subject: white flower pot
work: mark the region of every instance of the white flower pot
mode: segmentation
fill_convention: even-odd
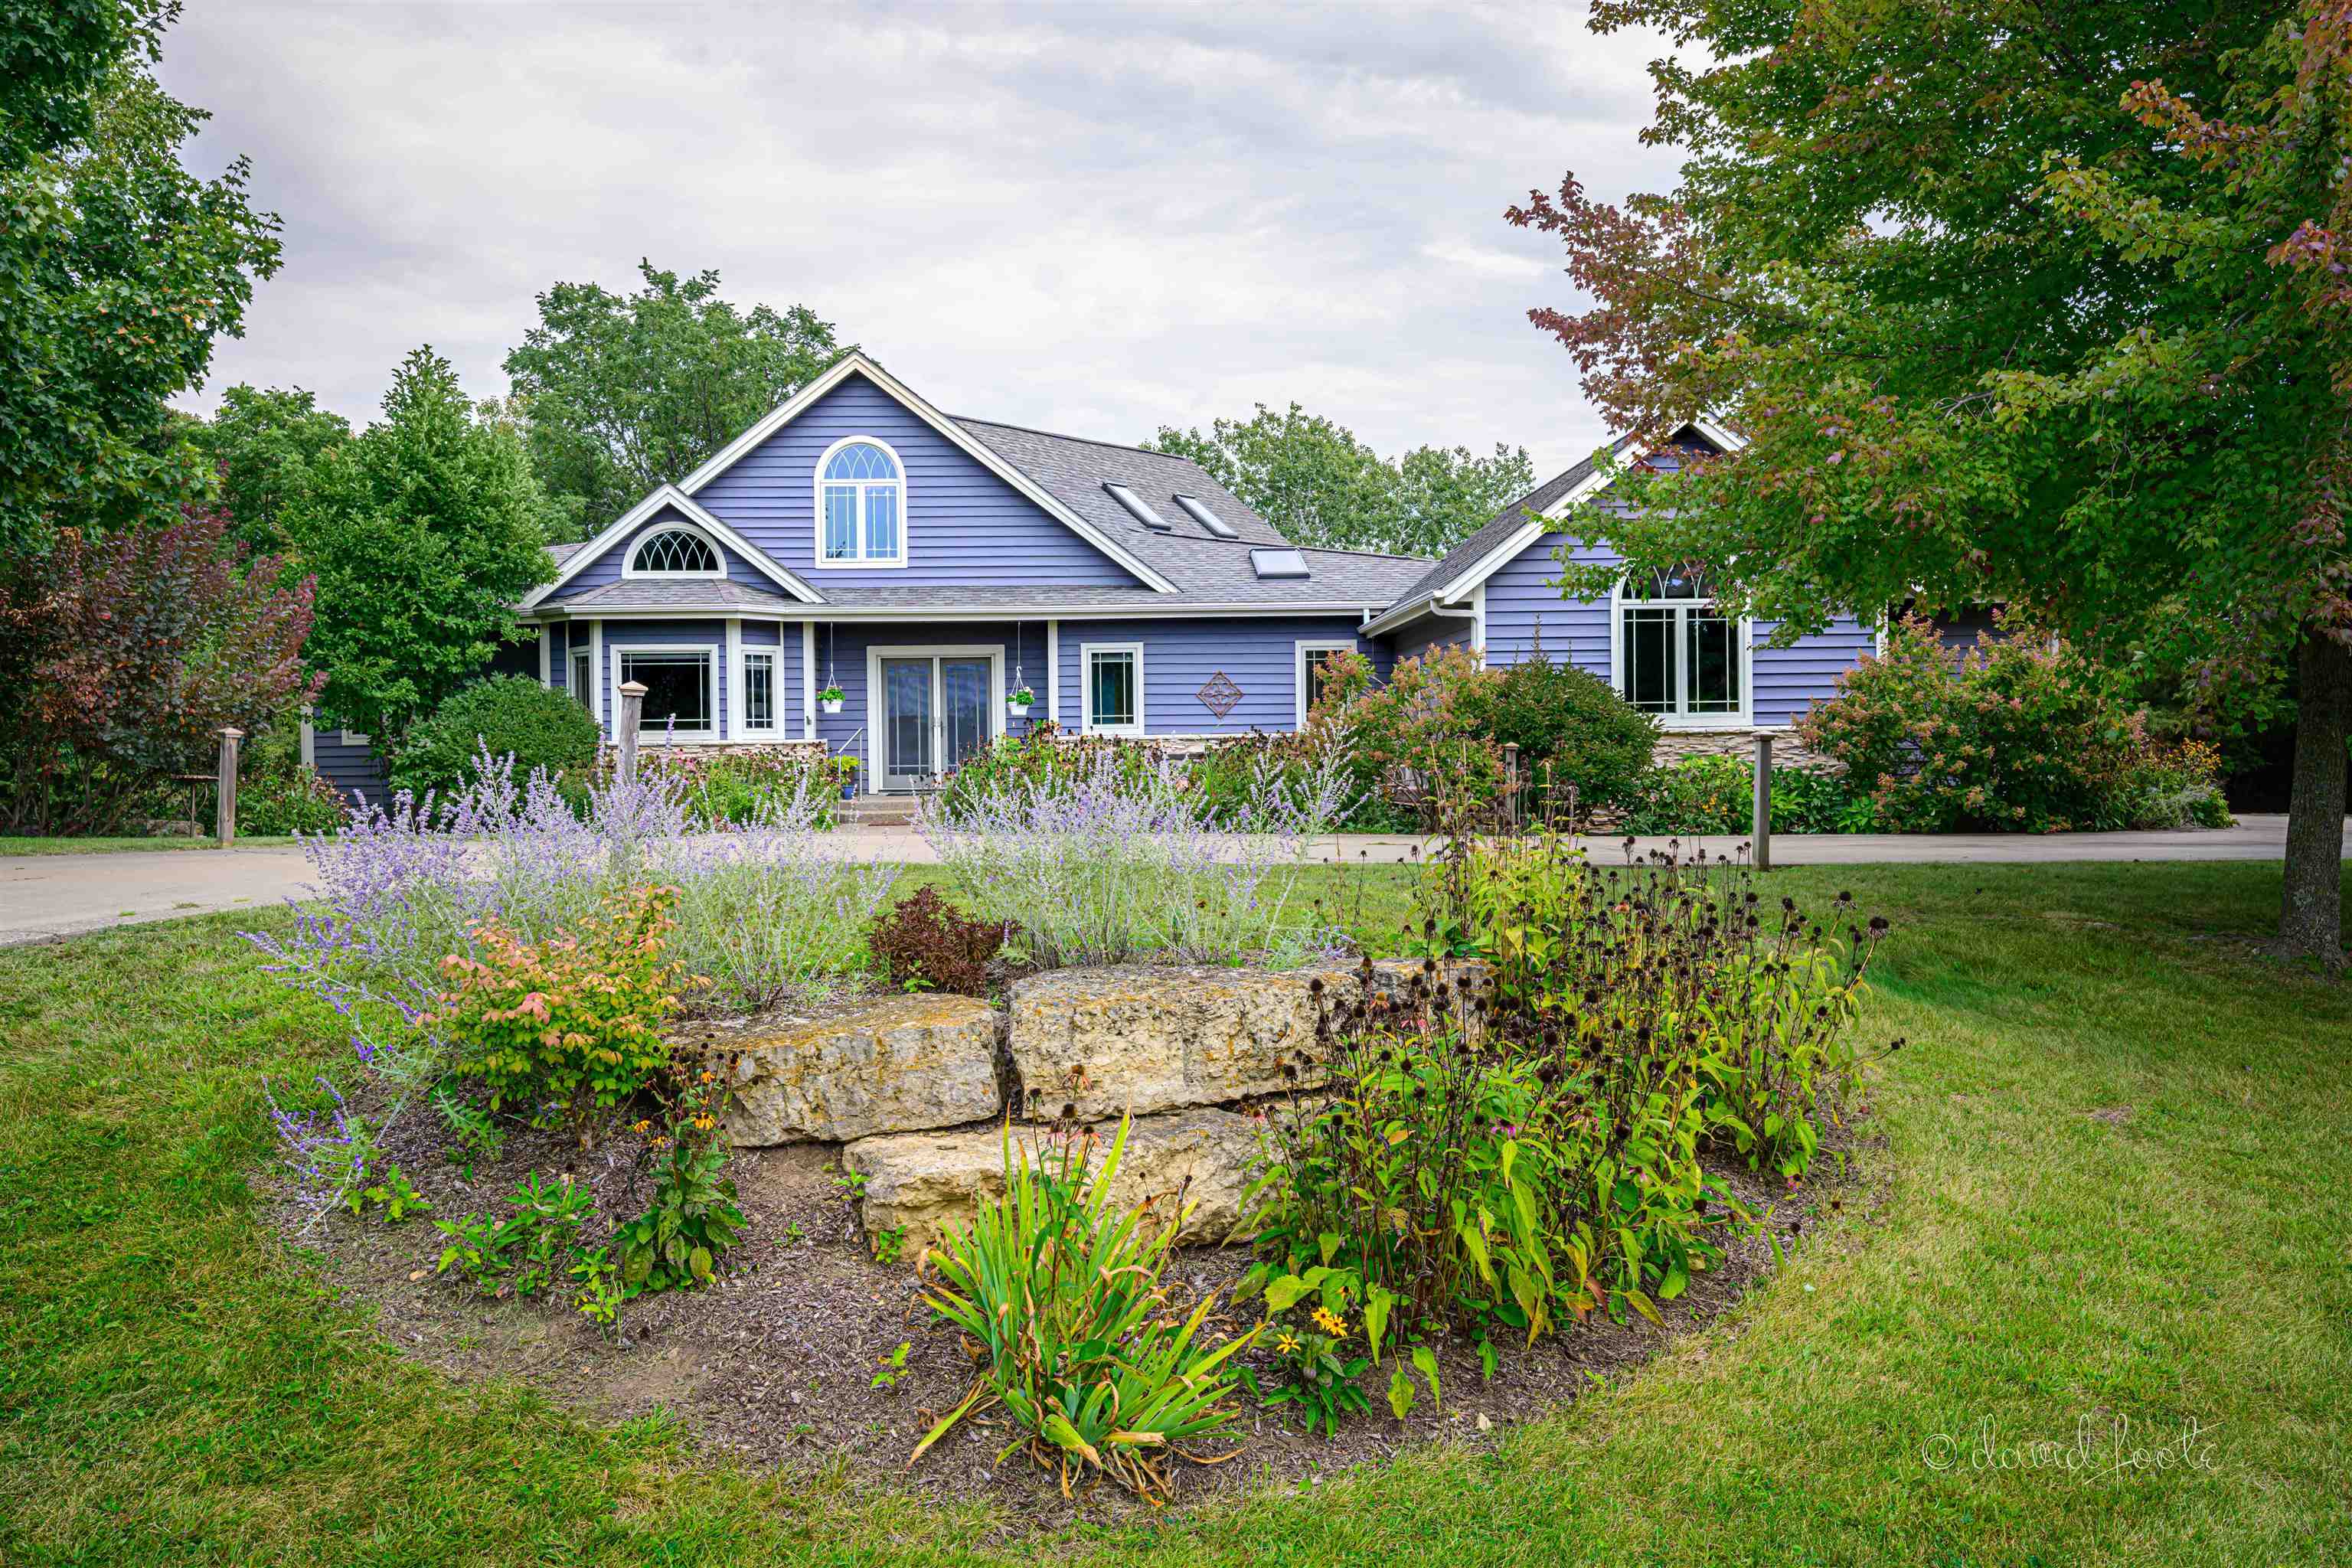
[[[844,710],[844,700],[822,700],[819,706],[824,713],[837,715]]]
[[[1007,712],[1010,717],[1016,719],[1026,718],[1031,705],[1025,703],[1007,702]]]

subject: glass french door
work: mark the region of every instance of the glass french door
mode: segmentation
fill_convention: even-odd
[[[992,705],[992,664],[988,658],[886,657],[879,660],[883,697],[882,711],[883,789],[909,791],[929,779],[954,769],[988,745]]]

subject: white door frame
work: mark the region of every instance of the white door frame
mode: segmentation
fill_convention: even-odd
[[[890,790],[889,741],[885,723],[882,663],[885,658],[931,660],[932,699],[932,756],[935,762],[944,755],[944,696],[941,661],[987,658],[991,671],[983,721],[988,742],[1002,736],[1003,721],[1005,644],[931,645],[867,647],[867,733],[872,739],[869,787],[879,794]]]

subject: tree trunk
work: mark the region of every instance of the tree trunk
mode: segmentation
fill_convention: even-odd
[[[2298,667],[2299,700],[2280,935],[2289,952],[2315,956],[2330,965],[2343,963],[2341,884],[2347,773],[2347,731],[2352,729],[2352,651],[2316,629],[2306,627],[2300,646]]]

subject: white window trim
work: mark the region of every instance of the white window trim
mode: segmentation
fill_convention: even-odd
[[[1091,642],[1079,645],[1080,710],[1083,719],[1081,733],[1140,737],[1148,732],[1144,645],[1139,642]],[[1091,661],[1096,653],[1125,653],[1132,655],[1135,679],[1136,713],[1132,724],[1099,724],[1095,720],[1092,709],[1093,684],[1091,679]]]
[[[735,706],[734,732],[744,739],[783,739],[785,729],[782,709],[782,649],[781,645],[742,644],[736,658]],[[765,726],[754,726],[750,720],[749,699],[750,691],[749,670],[752,660],[765,658],[770,663],[769,688],[770,715]]]
[[[1706,731],[1749,729],[1754,727],[1753,620],[1743,616],[1734,620],[1739,662],[1740,706],[1737,712],[1696,713],[1677,711],[1654,714],[1663,729],[1670,731]],[[1657,599],[1646,595],[1630,596],[1624,593],[1625,578],[1621,576],[1612,590],[1608,605],[1612,683],[1619,695],[1631,702],[1622,611],[1629,607],[1691,609],[1714,606],[1716,599]],[[1677,707],[1686,708],[1689,701],[1690,661],[1686,654],[1677,653]],[[1677,635],[1676,648],[1684,647],[1682,637]]]
[[[719,581],[727,578],[726,552],[719,541],[705,530],[687,521],[670,521],[647,529],[628,542],[624,556],[623,579],[627,580],[679,581]],[[717,564],[714,569],[692,571],[663,571],[641,569],[636,562],[647,542],[670,532],[693,537],[709,549]]]
[[[593,649],[583,640],[568,643],[564,671],[564,691],[582,700],[583,709],[593,713],[594,706],[595,660]]]
[[[987,742],[992,744],[1003,734],[1006,650],[1004,644],[932,645],[869,646],[866,651],[866,735],[869,739],[868,789],[887,794],[889,765],[881,666],[885,658],[927,658],[932,660],[932,721],[934,727],[932,754],[935,761],[942,751],[944,715],[943,673],[940,660],[989,659],[990,685],[984,719]]]
[[[812,563],[819,571],[904,569],[909,564],[911,485],[907,464],[892,445],[873,435],[851,435],[835,442],[819,456],[813,471]],[[829,484],[855,484],[858,492],[856,542],[860,554],[854,558],[828,560],[824,550],[824,491]],[[872,557],[866,554],[866,491],[873,486],[895,482],[898,490],[897,542],[898,549],[895,557]],[[886,453],[898,470],[898,480],[827,480],[824,474],[835,454],[854,445],[872,445]]]
[[[1049,618],[1046,622],[1046,689],[1047,719],[1058,727],[1061,721],[1061,681],[1059,667],[1060,625],[1058,618]]]
[[[666,727],[640,727],[639,745],[667,743],[691,745],[724,743],[723,727],[720,721],[721,695],[717,687],[720,679],[722,648],[719,644],[656,644],[615,643],[606,644],[607,669],[614,693],[614,733],[617,740],[618,687],[623,681],[621,673],[625,655],[699,654],[707,659],[713,688],[710,705],[713,725],[709,731],[677,731],[673,738]]]
[[[1294,644],[1294,692],[1295,727],[1302,731],[1307,728],[1308,707],[1308,673],[1313,661],[1334,651],[1357,652],[1359,644],[1353,639],[1297,639]]]

